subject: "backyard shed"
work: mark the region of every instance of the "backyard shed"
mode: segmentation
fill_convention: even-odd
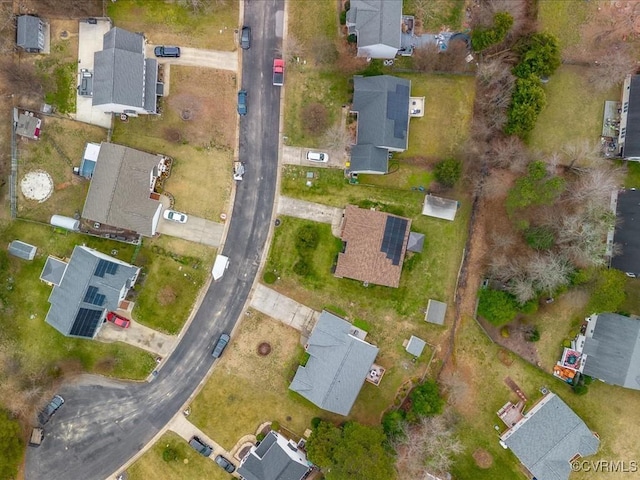
[[[442,302],[430,299],[427,308],[425,316],[425,321],[431,323],[440,325],[444,325],[445,317],[447,308],[447,304]]]
[[[82,160],[80,166],[79,171],[79,175],[86,178],[90,179],[93,175],[94,170],[97,162],[100,151],[101,144],[99,144],[88,142],[86,145]]]
[[[47,24],[38,17],[30,15],[20,15],[17,19],[17,36],[16,43],[18,47],[29,53],[42,53],[45,49],[45,35],[47,33]]]
[[[18,240],[13,240],[9,245],[8,249],[8,253],[19,258],[26,260],[33,260],[37,251],[37,247],[23,242]]]
[[[455,200],[447,199],[427,194],[424,203],[422,213],[424,215],[447,220],[453,221],[455,218],[458,206],[458,202]]]
[[[16,126],[16,134],[24,137],[36,140],[39,139],[41,130],[41,119],[34,116],[32,112],[25,112],[20,114]]]
[[[417,337],[412,335],[406,347],[406,351],[415,357],[419,357],[422,353],[426,345],[425,341]]]
[[[407,251],[419,253],[423,251],[424,246],[425,236],[426,235],[414,232],[410,232],[407,247]]]

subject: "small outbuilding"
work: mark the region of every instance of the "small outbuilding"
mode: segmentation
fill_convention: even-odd
[[[26,260],[32,260],[35,256],[37,251],[37,247],[18,240],[13,240],[9,245],[8,249],[8,253],[19,258]]]
[[[84,178],[91,179],[99,156],[101,145],[99,144],[88,142],[86,145],[82,160],[80,166],[78,174]]]
[[[46,33],[48,33],[48,25],[39,17],[31,15],[21,15],[17,17],[17,38],[16,42],[17,46],[26,52],[33,53],[42,53],[45,51],[46,43]]]
[[[33,115],[33,112],[24,112],[19,115],[16,125],[16,134],[30,139],[38,140],[40,136],[42,123],[41,119]]]
[[[425,315],[425,321],[431,323],[440,325],[444,325],[445,317],[447,308],[447,304],[436,300],[430,299],[428,303],[427,309]]]
[[[454,221],[458,207],[458,202],[455,200],[447,199],[427,194],[425,198],[422,213],[424,215],[447,220]]]
[[[412,335],[406,347],[405,346],[406,351],[415,357],[419,357],[422,353],[426,345],[425,341],[417,337]]]
[[[425,236],[426,235],[414,232],[410,232],[410,233],[407,245],[407,251],[418,253],[422,252],[424,246]]]

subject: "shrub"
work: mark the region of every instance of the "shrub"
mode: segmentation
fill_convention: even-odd
[[[525,339],[530,342],[536,342],[540,340],[540,333],[536,326],[532,329],[526,334]]]
[[[390,439],[397,439],[403,436],[402,424],[405,420],[405,412],[402,410],[392,410],[384,413],[382,420],[382,425],[385,435]]]
[[[481,51],[491,46],[502,42],[513,25],[513,18],[508,12],[497,12],[493,18],[493,26],[488,28],[481,27],[474,29],[471,33],[471,43],[474,51]]]
[[[322,419],[318,417],[313,417],[310,423],[311,423],[312,429],[317,429],[320,424],[322,421]]]
[[[535,313],[538,309],[539,304],[538,302],[538,298],[534,298],[530,300],[519,306],[519,309],[522,313],[530,315]]]
[[[275,421],[273,421],[270,426],[271,430],[275,431],[279,431],[280,430],[280,426],[279,422]]]
[[[264,273],[263,277],[263,281],[267,284],[271,284],[275,283],[277,279],[277,275],[273,272],[272,271],[268,271]]]
[[[514,319],[518,312],[517,303],[514,296],[506,292],[487,288],[480,290],[479,296],[478,313],[479,315],[494,325],[500,326]]]
[[[535,126],[539,114],[546,105],[546,95],[539,77],[531,76],[523,78],[518,78],[515,83],[512,95],[512,101],[507,113],[507,122],[504,129],[505,133],[526,139]]]
[[[548,176],[546,169],[546,164],[541,161],[536,161],[529,164],[528,169],[528,174],[516,180],[515,185],[509,190],[506,202],[508,212],[512,213],[514,209],[527,207],[533,205],[547,205],[552,203],[565,190],[565,182],[563,178],[556,176]],[[525,229],[529,230],[529,226]]]
[[[505,325],[500,329],[500,333],[503,338],[509,338],[510,336],[510,332],[509,327]]]
[[[347,37],[347,42],[350,43],[357,43],[357,36],[354,34],[349,34]]]
[[[590,385],[593,381],[593,377],[587,375],[583,375],[582,378],[585,386],[586,386]]]
[[[265,436],[265,434],[263,433],[258,433],[256,436],[257,443],[258,442],[262,442],[264,440]]]
[[[311,271],[310,265],[309,264],[305,258],[299,258],[297,262],[294,264],[293,269],[294,273],[295,273],[300,276],[305,277],[309,275]]]
[[[347,12],[348,11],[344,10],[340,13],[340,23],[341,25],[345,25],[346,23]]]
[[[523,78],[527,78],[531,76],[540,77],[548,76],[555,72],[561,63],[561,54],[557,39],[553,34],[537,32],[524,38],[519,42],[515,48],[516,53],[520,54],[520,60],[513,70],[514,75]]]
[[[177,460],[178,456],[178,452],[173,448],[170,446],[168,446],[163,450],[162,457],[165,462],[169,462]]]
[[[437,164],[434,171],[435,177],[438,182],[444,186],[453,187],[460,177],[462,173],[462,163],[455,159],[446,159]]]
[[[525,232],[525,240],[530,247],[539,250],[547,250],[552,248],[555,243],[555,236],[553,230],[550,228],[542,226],[528,228]]]
[[[306,224],[299,228],[296,239],[296,248],[300,254],[304,254],[316,248],[318,244],[319,240],[319,236],[317,226],[310,224]]]
[[[578,385],[573,386],[573,392],[577,395],[584,395],[588,392],[588,388],[586,385],[580,384],[576,384]]]
[[[418,421],[421,416],[432,416],[441,414],[444,402],[440,395],[438,387],[435,381],[429,380],[415,387],[411,392],[409,396],[411,403],[411,408],[407,415],[407,419],[412,422]]]

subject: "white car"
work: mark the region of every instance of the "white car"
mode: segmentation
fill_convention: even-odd
[[[319,152],[309,151],[306,156],[307,160],[312,162],[327,163],[329,159],[329,157],[327,153]]]
[[[181,223],[186,223],[188,219],[188,216],[186,214],[172,210],[165,210],[163,216],[165,219],[176,222]]]

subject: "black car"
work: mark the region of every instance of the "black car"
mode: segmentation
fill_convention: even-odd
[[[212,447],[208,445],[201,440],[197,436],[193,436],[189,442],[189,445],[196,450],[196,451],[204,456],[209,457],[213,451]]]
[[[40,425],[44,426],[64,403],[64,399],[59,395],[55,395],[52,399],[43,410],[39,413],[38,418]]]
[[[230,337],[227,333],[223,333],[219,338],[212,352],[213,359],[214,358],[219,358],[222,354],[225,348],[229,342],[230,341]]]
[[[247,26],[243,26],[241,31],[240,44],[241,48],[245,50],[249,49],[251,44],[251,28]]]
[[[176,58],[180,57],[181,52],[179,47],[173,46],[156,46],[154,50],[155,57],[165,57]]]
[[[224,457],[220,455],[218,455],[215,459],[216,464],[222,468],[227,472],[232,474],[235,470],[235,466],[229,461]]]

